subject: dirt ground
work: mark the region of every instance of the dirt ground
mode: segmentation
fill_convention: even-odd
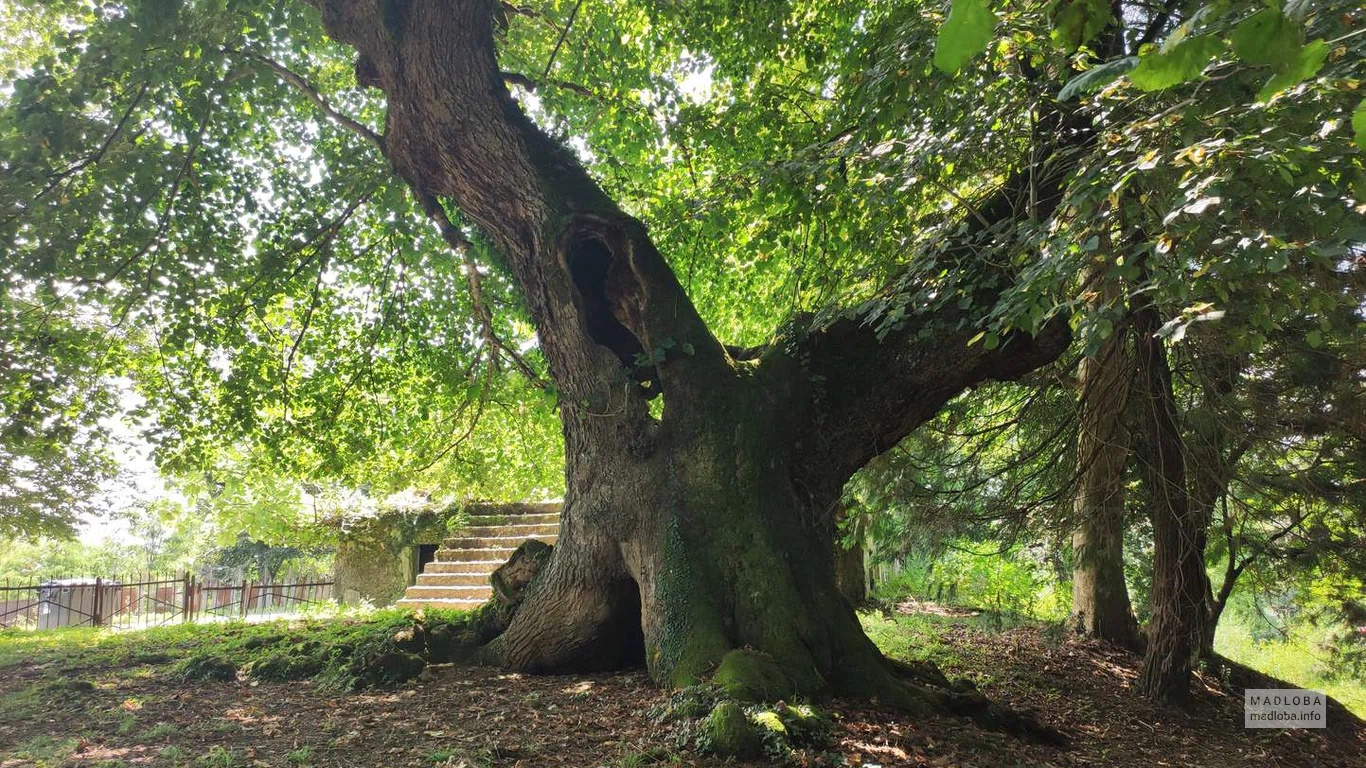
[[[20,664],[0,670],[0,766],[192,766],[199,768],[286,766],[409,766],[458,768],[556,766],[736,765],[698,754],[676,743],[668,726],[655,725],[646,713],[666,696],[638,672],[612,675],[534,677],[478,668],[433,666],[415,683],[393,692],[322,693],[311,682],[250,684],[242,681],[181,683],[166,674],[172,659],[134,656],[125,664],[76,665]],[[827,702],[837,725],[837,744],[822,754],[795,753],[786,765],[1030,767],[1139,766],[1244,766],[1366,768],[1366,728],[1341,722],[1319,731],[1243,730],[1241,700],[1210,689],[1200,693],[1197,715],[1179,713],[1140,701],[1129,689],[1138,665],[1134,657],[1099,644],[1050,642],[1036,627],[990,632],[950,623],[936,637],[936,655],[951,676],[968,668],[985,693],[1013,707],[1030,710],[1074,739],[1067,750],[1033,744],[950,717],[914,718],[861,703]]]

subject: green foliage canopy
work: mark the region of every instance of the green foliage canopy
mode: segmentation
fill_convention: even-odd
[[[539,124],[574,148],[609,192],[644,221],[712,329],[727,342],[763,344],[781,327],[849,314],[887,330],[917,311],[954,306],[986,346],[1067,313],[1087,349],[1114,329],[1115,308],[1090,309],[1077,275],[1098,259],[1133,292],[1161,290],[1173,317],[1237,316],[1235,342],[1255,350],[1275,327],[1349,298],[1290,278],[1288,267],[1342,272],[1358,234],[1363,166],[1347,125],[1360,134],[1360,44],[1346,3],[1283,8],[1229,1],[1183,17],[1124,5],[1118,20],[1095,2],[1017,4],[755,0],[547,2],[504,8],[499,54],[506,80]],[[219,499],[271,494],[287,507],[304,483],[388,491],[420,486],[455,495],[543,498],[562,491],[555,399],[516,288],[476,231],[466,254],[456,253],[378,152],[385,104],[356,82],[352,52],[326,38],[312,6],[247,0],[12,3],[2,23],[25,32],[6,47],[0,131],[3,348],[11,359],[0,394],[6,438],[7,476],[36,464],[94,471],[102,442],[98,419],[118,409],[101,382],[123,376],[142,398],[135,411],[164,471]],[[988,271],[945,268],[943,260],[993,190],[1042,163],[1070,163],[1065,204],[1045,215],[1023,210],[986,228],[971,249]],[[1097,138],[1061,147],[1039,127],[1064,95],[1094,121]],[[49,526],[62,526],[84,486],[70,479],[64,494],[25,507],[64,511]],[[22,531],[36,526],[7,500],[3,516]],[[1011,286],[982,307],[979,297],[1006,276]]]

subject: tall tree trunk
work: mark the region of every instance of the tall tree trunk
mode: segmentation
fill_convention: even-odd
[[[1077,445],[1077,486],[1073,512],[1078,525],[1073,534],[1073,599],[1071,623],[1078,633],[1137,650],[1142,646],[1127,590],[1123,566],[1123,540],[1126,518],[1124,484],[1129,448],[1125,418],[1132,371],[1127,335],[1119,329],[1101,344],[1094,357],[1082,359],[1079,372],[1080,394]],[[1113,291],[1103,297],[1107,299],[1118,298]]]
[[[558,543],[504,632],[486,647],[486,657],[525,671],[608,668],[643,658],[654,679],[679,686],[712,675],[751,678],[755,659],[768,671],[765,696],[838,694],[868,696],[912,708],[954,709],[969,700],[903,684],[867,637],[836,586],[830,513],[851,473],[933,415],[950,398],[978,381],[1015,377],[1055,358],[1067,344],[1066,322],[1051,324],[1038,338],[1014,335],[993,351],[971,346],[957,316],[917,317],[883,338],[856,320],[841,320],[819,331],[792,335],[754,359],[735,360],[708,330],[642,225],[618,209],[569,152],[538,131],[508,94],[494,56],[492,10],[489,0],[410,1],[318,0],[329,35],[359,50],[358,74],[387,94],[389,113],[384,147],[391,164],[421,195],[451,200],[502,254],[523,293],[558,392],[566,449],[566,494]],[[644,388],[628,374],[641,354],[656,362]],[[649,397],[664,397],[662,419],[650,416]]]
[[[1189,700],[1192,664],[1207,622],[1207,597],[1209,589],[1204,566],[1205,529],[1191,505],[1187,487],[1184,443],[1178,424],[1171,374],[1164,341],[1156,335],[1161,323],[1157,309],[1146,295],[1139,297],[1133,313],[1137,355],[1139,409],[1147,432],[1142,456],[1154,539],[1152,617],[1147,629],[1147,645],[1137,684],[1141,693],[1173,704],[1184,704]]]

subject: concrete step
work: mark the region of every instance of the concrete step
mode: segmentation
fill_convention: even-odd
[[[405,598],[394,603],[398,607],[413,609],[429,608],[451,610],[473,610],[483,604],[485,600],[455,599],[429,598],[410,599]]]
[[[562,504],[555,502],[541,502],[539,503],[517,503],[507,504],[485,503],[475,503],[466,507],[466,511],[470,516],[494,515],[559,514],[562,508]]]
[[[468,526],[456,532],[460,535],[446,539],[436,553],[435,560],[427,564],[397,606],[414,608],[474,609],[491,596],[490,574],[504,563],[526,539],[534,537],[552,546],[558,539],[560,517],[558,504],[539,505],[479,506],[472,509]]]
[[[425,572],[418,575],[416,585],[421,586],[485,586],[489,584],[489,573],[441,573]]]
[[[500,563],[506,562],[516,549],[512,547],[501,547],[497,548],[484,548],[438,549],[435,554],[436,561],[444,562],[463,562],[493,560]]]
[[[462,562],[452,562],[434,561],[427,564],[424,569],[424,574],[484,574],[485,578],[500,566],[502,562],[490,560],[484,561]]]
[[[490,525],[494,526],[512,524],[557,524],[561,521],[559,514],[526,514],[522,515],[473,515],[468,518],[470,526]]]
[[[449,599],[486,600],[493,594],[490,586],[436,586],[414,585],[407,588],[405,596],[406,599]]]
[[[559,535],[559,524],[551,524],[474,526],[460,530],[460,537],[467,538],[487,538],[491,537],[520,538],[536,537],[544,535]]]
[[[441,544],[446,549],[485,548],[516,548],[529,538],[534,538],[547,544],[553,545],[558,538],[556,534],[550,534],[530,537],[512,536],[466,537],[447,538]]]

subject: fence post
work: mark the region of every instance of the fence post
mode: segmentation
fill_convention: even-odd
[[[182,589],[181,602],[182,623],[187,623],[189,619],[191,598],[190,594],[191,580],[189,571],[183,572],[181,588]]]
[[[102,625],[102,605],[103,581],[101,577],[96,577],[95,582],[95,590],[91,620],[92,626],[97,628]]]
[[[240,617],[244,617],[247,615],[248,597],[248,590],[249,582],[244,579],[242,583],[241,592],[241,598],[239,614]]]

